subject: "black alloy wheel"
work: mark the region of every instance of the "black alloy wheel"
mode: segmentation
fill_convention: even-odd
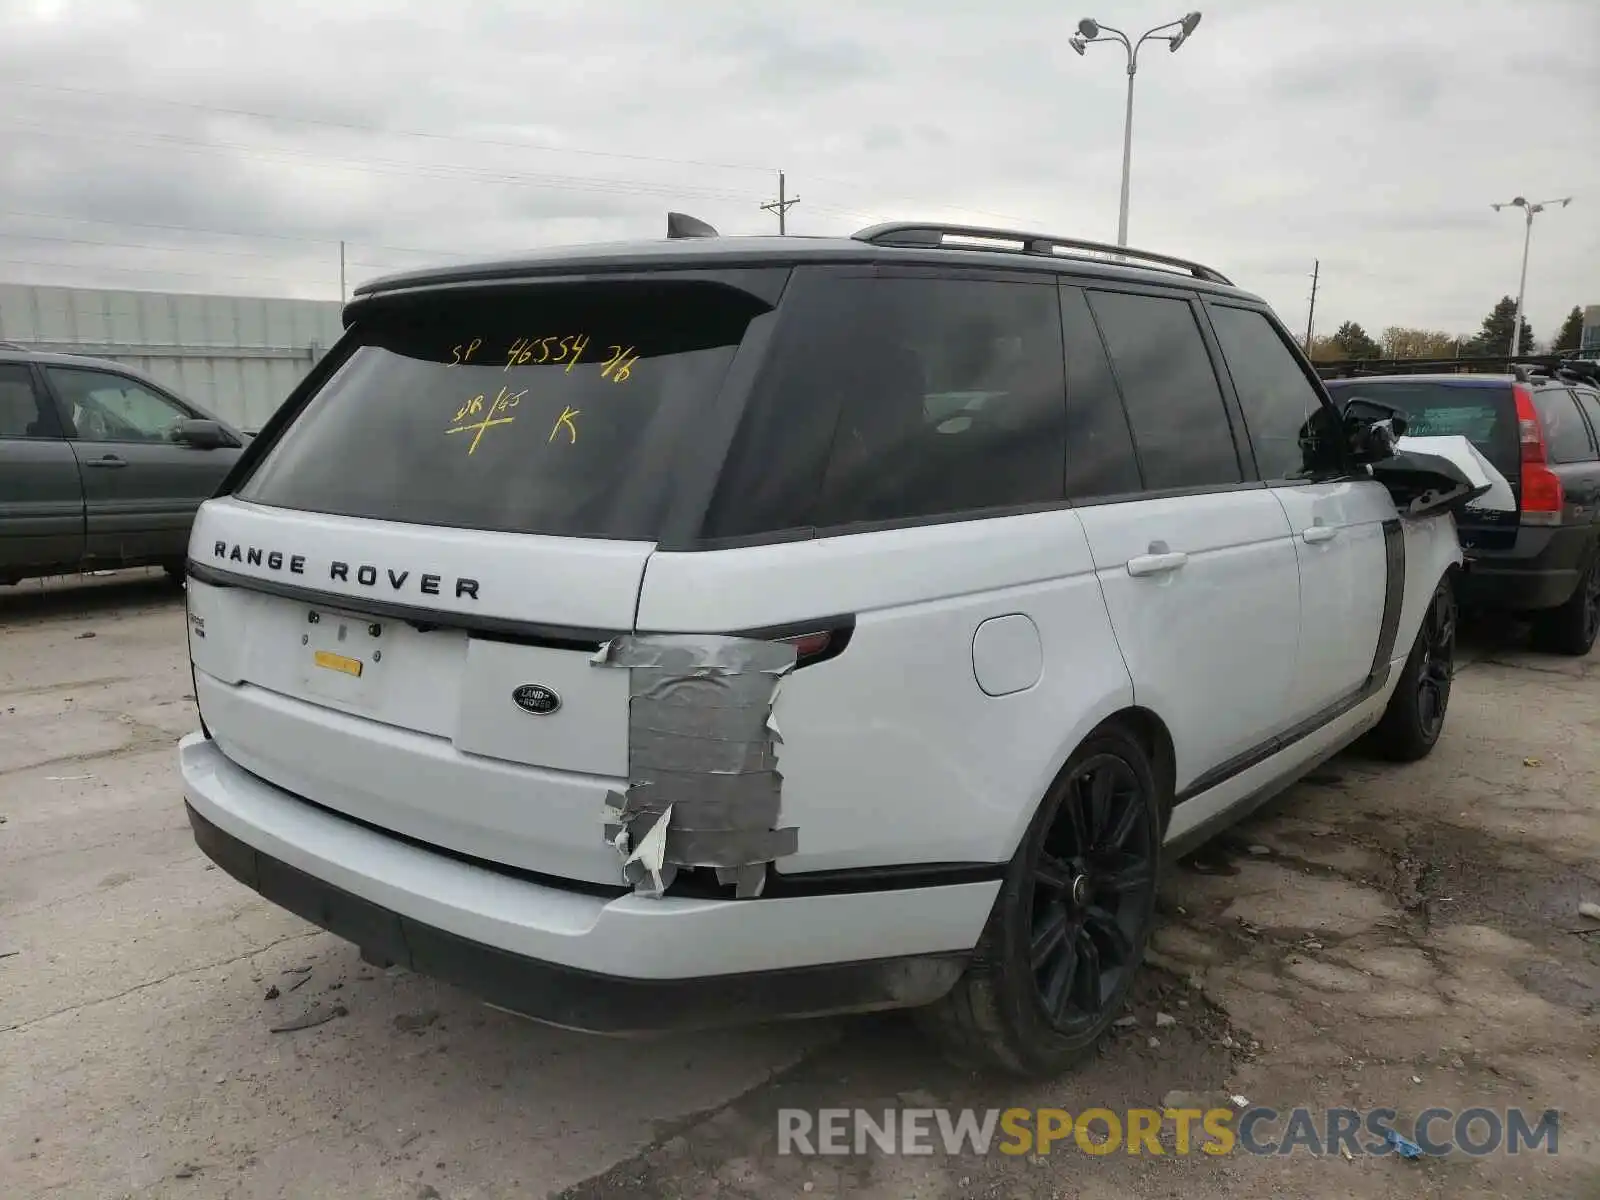
[[[1410,653],[1395,685],[1381,719],[1370,735],[1367,744],[1381,756],[1397,762],[1417,761],[1430,753],[1443,732],[1453,680],[1457,622],[1457,608],[1452,579],[1448,575],[1439,581],[1430,599]]]
[[[1127,762],[1113,753],[1100,753],[1080,764],[1069,780],[1035,863],[1031,883],[1029,959],[1037,996],[1051,1025],[1068,1035],[1099,1022],[1113,998],[1119,998],[1138,960],[1137,938],[1144,918],[1145,898],[1155,879],[1155,830],[1145,818],[1149,805],[1138,776]]]
[[[1112,721],[1094,731],[1079,745],[1042,800],[1005,873],[987,925],[964,973],[947,996],[917,1013],[918,1021],[952,1059],[965,1066],[992,1067],[1034,1079],[1055,1077],[1093,1053],[1118,1016],[1132,988],[1154,918],[1164,826],[1164,799],[1146,742],[1129,728]]]
[[[1421,665],[1416,678],[1418,719],[1424,737],[1431,742],[1437,739],[1442,730],[1452,685],[1456,634],[1456,612],[1453,597],[1449,589],[1441,586],[1434,594],[1424,618],[1421,634]]]

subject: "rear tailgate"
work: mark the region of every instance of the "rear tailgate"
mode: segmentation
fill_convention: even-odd
[[[640,581],[674,491],[678,447],[716,396],[749,319],[763,306],[739,291],[606,286],[537,288],[488,303],[448,296],[369,317],[359,347],[283,433],[235,495],[206,503],[191,535],[190,642],[201,714],[221,750],[244,767],[309,801],[388,831],[487,861],[575,880],[621,886],[619,858],[603,837],[605,795],[627,781],[628,674],[591,661],[606,638],[633,629]]]

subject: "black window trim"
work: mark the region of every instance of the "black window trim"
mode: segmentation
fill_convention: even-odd
[[[192,406],[164,388],[126,371],[112,369],[97,363],[52,363],[37,365],[66,440],[77,442],[80,438],[64,396],[56,385],[51,372],[57,370],[98,374],[124,380],[146,390],[171,403],[191,419],[208,419]],[[146,444],[141,442],[96,442],[95,445]]]
[[[1211,307],[1229,308],[1256,313],[1265,318],[1293,359],[1337,428],[1340,420],[1339,412],[1323,382],[1290,333],[1268,305],[1233,299],[1203,296],[1201,306],[1205,313],[1204,325],[1209,347],[1213,348],[1214,366],[1220,365],[1219,377],[1230,403],[1230,415],[1238,412],[1238,428],[1243,430],[1255,476],[1271,488],[1303,486],[1315,483],[1346,482],[1369,478],[1351,462],[1347,447],[1341,442],[1339,446],[1341,471],[1311,478],[1266,477],[1261,470],[1233,377],[1210,317]]]
[[[1263,486],[1247,441],[1241,449],[1242,415],[1238,408],[1237,398],[1221,368],[1221,353],[1208,319],[1204,313],[1200,293],[1185,287],[1119,283],[1112,285],[1084,286],[1086,297],[1098,292],[1140,295],[1184,301],[1188,306],[1205,349],[1228,422],[1228,431],[1242,479],[1236,482],[1158,489],[1142,488],[1140,492],[1116,499],[1117,504],[1139,500],[1225,493]],[[1091,299],[1089,307],[1129,426],[1142,481],[1145,477],[1144,465],[1126,408],[1124,389]],[[1097,503],[1109,503],[1111,499],[1101,499]]]
[[[48,423],[54,431],[38,437],[0,435],[0,440],[19,442],[56,442],[68,440],[67,427],[63,421],[60,406],[46,386],[46,382],[38,364],[26,359],[0,360],[0,367],[11,366],[20,367],[26,375],[33,392],[35,406],[41,421]]]

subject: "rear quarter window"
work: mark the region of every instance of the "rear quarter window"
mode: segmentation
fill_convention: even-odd
[[[1059,301],[1053,278],[1024,283],[972,277],[851,276],[801,270],[783,302],[775,351],[764,367],[705,522],[704,535],[713,541],[797,530],[846,532],[855,527],[901,521],[953,519],[970,514],[1060,503],[1064,497],[1066,414]]]
[[[1595,460],[1596,452],[1585,422],[1579,412],[1572,391],[1559,387],[1548,387],[1534,390],[1534,403],[1543,427],[1551,460],[1559,465]]]
[[[596,538],[656,540],[671,495],[678,448],[701,429],[750,320],[768,306],[748,293],[712,282],[666,281],[537,285],[504,293],[424,294],[358,315],[354,352],[284,432],[237,494],[268,506],[421,525]]]

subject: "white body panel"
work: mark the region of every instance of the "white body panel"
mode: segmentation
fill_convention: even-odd
[[[573,543],[570,559],[530,538],[521,561],[479,554],[473,564],[481,585],[528,597],[539,580],[563,571],[568,582],[538,614],[622,616],[574,594],[629,587],[628,570],[642,569],[638,611],[622,624],[644,630],[707,632],[790,624],[817,613],[854,613],[854,636],[845,653],[787,677],[775,703],[785,822],[799,829],[799,851],[776,864],[783,873],[921,864],[1005,862],[1070,750],[1105,717],[1134,705],[1150,709],[1173,734],[1177,789],[1348,693],[1370,670],[1385,586],[1382,522],[1394,513],[1382,487],[1359,483],[1252,489],[710,552],[673,554],[602,543]],[[515,645],[388,620],[374,643],[354,616],[344,644],[335,639],[344,608],[309,626],[305,601],[191,581],[191,644],[200,698],[214,741],[190,740],[181,756],[187,797],[203,817],[262,851],[393,910],[470,938],[566,966],[641,977],[675,978],[964,948],[976,942],[997,889],[995,882],[757,902],[593,896],[506,877],[339,820],[339,812],[462,855],[586,883],[619,884],[618,857],[601,835],[607,794],[626,785],[626,673],[598,669],[581,652]],[[1433,584],[1461,556],[1449,515],[1403,521],[1406,578],[1389,679],[1376,695],[1174,809],[1167,838],[1181,838],[1336,750],[1377,720],[1405,660]],[[402,530],[213,501],[196,527],[196,558],[216,543],[277,544],[316,563],[352,553],[357,535],[379,563]],[[360,681],[306,668],[311,631],[366,656],[380,643],[389,653]],[[511,686],[531,678],[566,690],[566,704],[550,718],[531,718],[503,700]],[[1178,570],[1133,575],[1127,567],[1159,541],[1189,557]],[[1294,536],[1318,521],[1338,521],[1340,537],[1319,545]],[[452,548],[428,533],[433,562],[450,571]]]
[[[1398,673],[1407,659],[1422,623],[1423,614],[1431,601],[1435,587],[1449,569],[1460,566],[1463,558],[1453,517],[1448,512],[1402,521],[1405,544],[1405,583],[1397,636],[1391,661],[1392,673]]]
[[[180,768],[188,801],[207,821],[264,853],[396,913],[475,941],[542,961],[607,975],[648,979],[680,979],[869,959],[885,954],[930,954],[970,948],[980,935],[998,889],[998,882],[756,902],[623,896],[607,898],[532,883],[434,854],[322,812],[252,776],[200,735],[192,735],[180,745]]]
[[[1172,735],[1178,793],[1206,771],[1255,746],[1290,723],[1285,716],[1294,683],[1300,620],[1300,596],[1296,549],[1282,508],[1267,489],[1253,488],[1206,495],[1153,499],[1085,508],[1081,512],[1117,640],[1132,676],[1135,702],[1160,715]],[[1167,555],[1183,557],[1171,569],[1152,574],[1135,574],[1147,560]]]
[[[1377,646],[1383,610],[1386,579],[1383,521],[1394,519],[1395,507],[1385,488],[1372,481],[1341,481],[1277,486],[1271,489],[1288,518],[1299,566],[1300,584],[1299,653],[1286,713],[1291,721],[1306,720],[1357,691],[1369,675]]]
[[[1370,728],[1380,719],[1393,684],[1286,748],[1174,808],[1167,835],[1168,842],[1182,838],[1209,822],[1225,816],[1230,808],[1250,800],[1275,784],[1289,782],[1333,754]]]
[[[1128,675],[1113,639],[1078,512],[1065,511],[895,530],[744,549],[651,556],[641,597],[640,629],[698,632],[781,625],[824,612],[856,613],[855,635],[843,656],[800,670],[783,682],[773,711],[779,729],[784,821],[799,829],[799,851],[776,864],[784,872],[920,863],[1003,861],[1009,857],[1034,806],[1074,745],[1100,720],[1133,701]],[[975,675],[975,655],[1010,688],[1032,674],[1038,682],[1003,695],[987,695]],[[1033,625],[1043,660],[1033,661],[1027,624]]]
[[[190,643],[199,702],[215,737],[230,757],[263,779],[331,810],[452,851],[512,866],[591,883],[619,883],[618,855],[600,836],[607,793],[627,786],[628,673],[594,667],[593,650],[529,645],[447,629],[420,630],[404,621],[362,612],[362,604],[394,603],[481,618],[629,630],[649,545],[442,530],[275,510],[224,499],[203,506],[191,540],[191,558],[245,580],[310,588],[335,600],[328,604],[192,580],[189,585]],[[530,682],[554,689],[563,701],[555,713],[533,717],[510,701],[514,689]],[[318,650],[360,661],[360,677],[316,666]],[[476,597],[456,585],[461,579],[476,584]]]

